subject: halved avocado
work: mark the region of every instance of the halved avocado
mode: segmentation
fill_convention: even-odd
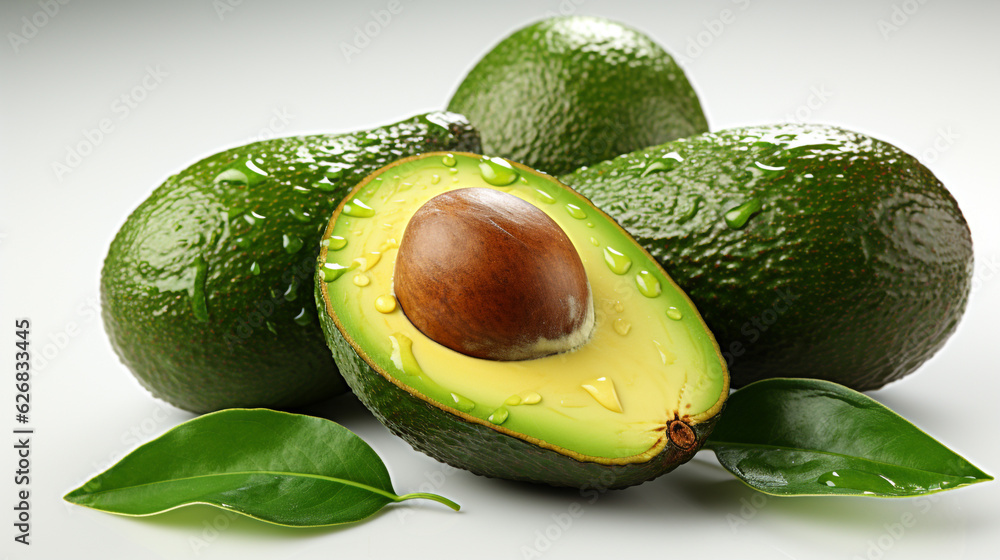
[[[692,303],[661,268],[621,227],[579,194],[545,174],[506,160],[470,154],[437,152],[401,159],[368,176],[336,209],[322,242],[316,284],[321,324],[342,374],[363,403],[392,431],[434,458],[481,475],[575,487],[614,488],[637,484],[667,472],[691,458],[708,436],[729,391],[729,376],[717,344]],[[587,302],[567,292],[565,303],[571,332],[550,345],[549,335],[517,345],[541,349],[536,358],[475,357],[469,349],[429,329],[427,321],[446,327],[451,317],[480,325],[455,330],[471,339],[505,331],[504,317],[489,311],[497,298],[525,318],[525,332],[547,328],[549,317],[531,322],[542,302],[519,303],[573,274],[572,258],[554,249],[533,245],[530,228],[517,220],[527,214],[560,230],[582,264],[585,281]],[[443,240],[418,233],[416,225],[442,215],[435,206],[448,208],[456,229],[470,225],[511,237],[510,246],[483,245],[476,230]],[[468,253],[452,272],[426,278],[406,271],[407,288],[424,296],[403,298],[397,261],[436,260],[463,250]],[[534,264],[518,268],[522,260]]]

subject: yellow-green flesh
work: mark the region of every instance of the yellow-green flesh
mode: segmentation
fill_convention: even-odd
[[[692,304],[659,267],[622,229],[585,199],[549,177],[497,160],[484,163],[479,156],[455,153],[408,160],[367,181],[343,206],[327,239],[326,287],[333,314],[356,350],[384,375],[450,413],[589,458],[623,459],[652,452],[664,443],[666,423],[679,417],[692,424],[716,415],[728,390],[724,366],[718,348]],[[461,354],[427,338],[409,322],[393,297],[393,269],[399,243],[409,219],[424,202],[445,191],[469,187],[495,188],[523,199],[545,212],[568,234],[584,264],[593,295],[596,323],[592,339],[573,351],[520,362],[482,360]],[[514,178],[508,186],[495,186]]]

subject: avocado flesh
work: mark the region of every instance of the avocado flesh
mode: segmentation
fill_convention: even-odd
[[[331,210],[364,176],[396,157],[436,149],[478,149],[478,137],[462,116],[446,113],[430,113],[379,128],[347,134],[302,136],[260,141],[209,156],[171,177],[134,210],[113,241],[104,264],[101,283],[104,324],[116,353],[146,389],[175,406],[199,413],[231,407],[293,408],[347,391],[331,359],[316,318],[312,281],[320,238]]]
[[[733,129],[702,135],[627,154],[560,178],[620,222],[661,264],[694,301],[718,340],[730,367],[734,387],[769,377],[817,377],[861,390],[876,389],[911,372],[933,355],[954,331],[966,305],[971,281],[973,257],[970,231],[955,200],[933,174],[911,156],[893,146],[861,134],[829,126],[784,124]]]
[[[595,16],[552,17],[522,28],[500,42],[481,59],[460,84],[449,103],[449,110],[465,114],[482,135],[484,150],[555,175],[611,158],[615,155],[708,131],[708,125],[697,95],[681,68],[660,45],[643,33],[616,22]]]
[[[479,474],[578,486],[595,476],[583,463],[606,466],[650,463],[652,467],[627,470],[615,476],[615,485],[635,484],[670,469],[693,455],[695,448],[678,450],[665,429],[677,419],[694,428],[701,443],[728,393],[728,376],[716,345],[691,302],[629,236],[588,201],[551,178],[516,164],[514,181],[506,186],[491,185],[482,174],[482,155],[435,153],[404,159],[373,174],[348,197],[331,222],[321,250],[317,284],[321,320],[346,380],[382,421],[422,451]],[[579,253],[591,287],[596,317],[592,338],[577,349],[532,360],[495,362],[463,355],[429,339],[411,324],[398,305],[384,313],[392,289],[394,258],[407,221],[425,201],[447,190],[466,187],[496,188],[539,207],[563,229]],[[512,444],[517,453],[533,456],[527,468],[509,457],[504,462],[491,459],[497,451]]]

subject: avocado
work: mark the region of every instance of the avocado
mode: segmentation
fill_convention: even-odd
[[[472,68],[455,92],[447,108],[467,116],[481,134],[485,153],[506,157],[553,175],[567,173],[581,166],[594,164],[619,154],[708,131],[708,125],[697,95],[684,73],[667,52],[647,35],[617,22],[595,17],[574,16],[549,18],[520,29],[499,43]]]
[[[967,303],[974,264],[970,230],[954,198],[931,172],[911,156],[886,142],[832,126],[784,124],[731,129],[685,139],[631,153],[561,177],[621,223],[693,299],[722,347],[737,387],[769,377],[811,377],[837,382],[861,391],[876,389],[915,370],[944,344],[955,329]]]
[[[463,116],[440,112],[418,116],[395,124],[350,134],[289,137],[256,142],[207,157],[166,180],[129,217],[113,241],[104,264],[101,281],[104,323],[113,347],[125,365],[153,395],[186,410],[200,413],[233,407],[293,408],[347,391],[328,352],[316,317],[312,280],[320,237],[333,208],[363,176],[400,156],[438,149],[478,149],[478,137]]]
[[[316,281],[320,321],[338,366],[354,393],[390,430],[430,456],[481,475],[564,486],[616,488],[637,484],[669,471],[692,457],[711,431],[729,391],[728,374],[717,344],[688,298],[629,235],[591,203],[550,176],[498,157],[438,152],[400,159],[364,179],[337,208],[321,243]]]

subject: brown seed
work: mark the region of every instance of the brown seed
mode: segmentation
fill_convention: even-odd
[[[574,348],[589,339],[594,323],[593,305],[585,269],[570,239],[548,215],[526,201],[505,192],[486,188],[465,188],[443,193],[426,202],[410,219],[400,244],[394,274],[394,291],[403,312],[414,325],[432,340],[466,355],[493,360],[517,360],[532,359]]]

